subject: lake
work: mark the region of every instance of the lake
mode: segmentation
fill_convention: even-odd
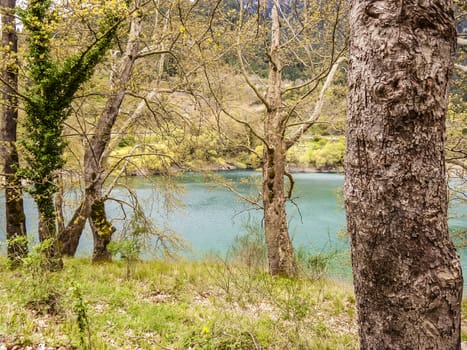
[[[188,242],[192,250],[184,254],[190,258],[198,258],[207,253],[225,254],[236,236],[245,233],[247,225],[261,227],[262,213],[211,179],[207,184],[205,178],[198,174],[186,174],[177,179],[178,189],[174,198],[168,199],[164,197],[162,188],[168,188],[168,192],[174,192],[171,186],[166,186],[160,177],[154,177],[153,181],[140,177],[129,178],[126,185],[132,189],[146,212],[161,230],[172,229]],[[290,232],[296,247],[303,246],[314,252],[324,251],[335,248],[348,249],[348,244],[345,239],[338,238],[338,232],[345,232],[345,215],[341,197],[344,175],[327,173],[298,173],[293,175],[296,182],[293,197],[294,204],[290,203],[287,208]],[[236,185],[241,194],[256,194],[261,173],[252,171],[229,171],[217,173],[219,177]],[[120,229],[129,221],[122,211],[119,201],[128,200],[128,193],[123,186],[112,191],[112,197],[118,200],[107,202],[107,210],[115,226]],[[28,232],[33,233],[37,231],[36,223],[37,213],[30,197],[25,198],[25,208],[28,219]],[[81,239],[77,255],[82,256],[90,256],[92,248],[91,235],[88,228],[86,233]],[[5,240],[4,201],[3,194],[0,198],[0,240]],[[467,228],[467,217],[452,217],[449,222],[451,228]],[[67,203],[75,202],[80,195],[71,192],[66,195]],[[463,265],[465,272],[467,267],[467,250],[460,250]],[[167,212],[166,209],[174,199],[183,205]],[[458,207],[451,214],[467,214],[467,206]],[[66,214],[71,214],[71,204]]]

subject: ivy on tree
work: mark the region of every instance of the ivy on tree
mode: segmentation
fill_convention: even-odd
[[[61,63],[53,59],[51,40],[60,18],[51,0],[33,0],[28,3],[27,8],[19,12],[21,19],[28,34],[27,39],[28,49],[26,55],[29,84],[24,94],[24,106],[26,114],[24,125],[26,134],[23,143],[27,153],[25,157],[28,165],[20,170],[20,175],[31,183],[29,190],[37,205],[39,213],[39,237],[41,241],[51,240],[52,243],[46,253],[49,262],[56,267],[62,265],[57,241],[56,216],[53,199],[57,189],[55,182],[57,171],[64,166],[63,153],[66,143],[62,136],[62,132],[74,95],[81,85],[90,78],[96,65],[100,62],[111,45],[118,28],[124,17],[121,11],[107,11],[99,24],[99,29],[94,41],[80,53],[70,55]]]

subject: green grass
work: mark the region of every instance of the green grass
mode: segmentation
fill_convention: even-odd
[[[65,261],[65,269],[57,273],[33,273],[24,269],[8,271],[5,259],[0,259],[0,335],[17,344],[43,344],[81,349],[297,349],[357,349],[354,299],[350,287],[325,279],[300,279],[294,280],[275,278],[252,268],[229,265],[216,261],[193,262],[179,261],[162,261],[140,262],[135,265],[131,279],[126,279],[126,266],[121,262],[93,266],[87,260],[73,259]]]

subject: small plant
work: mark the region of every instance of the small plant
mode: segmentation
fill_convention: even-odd
[[[144,214],[142,210],[135,209],[133,216],[123,231],[124,233],[116,240],[111,241],[108,247],[109,252],[113,255],[125,261],[126,267],[126,278],[128,281],[131,277],[134,265],[138,261],[147,241],[152,236],[151,224]]]
[[[27,256],[28,250],[28,243],[29,245],[28,239],[24,236],[17,236],[6,241],[8,242],[4,243],[0,242],[0,246],[4,244],[7,246],[8,256],[8,268],[13,269],[17,268],[17,267],[21,266],[24,257]]]
[[[142,250],[141,243],[135,235],[131,235],[128,237],[123,237],[118,240],[111,241],[107,248],[112,255],[116,256],[125,261],[126,267],[126,278],[128,281],[131,277],[132,272],[134,263],[139,260],[140,255]]]
[[[303,246],[301,246],[295,252],[297,261],[299,265],[305,273],[305,274],[314,279],[318,279],[324,277],[327,273],[331,265],[332,265],[338,254],[338,250],[333,250],[321,251],[317,253],[312,253],[310,250]]]
[[[72,298],[74,299],[73,307],[73,311],[76,316],[76,320],[78,328],[80,348],[86,350],[92,350],[91,331],[89,324],[89,320],[87,312],[87,306],[83,298],[82,292],[82,288],[77,284],[73,283],[71,289]]]
[[[20,262],[21,267],[16,273],[22,277],[18,284],[12,286],[12,291],[17,295],[20,302],[27,309],[38,315],[57,315],[62,312],[61,301],[63,295],[61,282],[57,282],[57,274],[50,271],[46,253],[52,243],[51,238],[38,244],[34,245],[28,254]]]
[[[34,245],[29,253],[22,259],[22,263],[26,271],[31,274],[33,278],[37,279],[41,279],[47,276],[49,272],[48,266],[50,266],[46,252],[47,252],[54,243],[52,237]]]
[[[267,248],[264,236],[264,232],[258,223],[253,222],[249,220],[244,225],[246,233],[242,235],[237,235],[234,240],[230,249],[230,260],[245,266],[261,270],[266,269],[267,263]]]

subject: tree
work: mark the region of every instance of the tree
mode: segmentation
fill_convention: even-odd
[[[166,3],[163,7],[158,0],[152,8],[148,2],[132,1],[132,15],[129,21],[126,46],[111,69],[110,90],[105,105],[95,123],[94,130],[90,138],[84,129],[81,136],[85,142],[83,175],[84,179],[84,198],[61,235],[62,251],[65,255],[74,256],[85,224],[88,219],[93,233],[94,243],[93,261],[104,261],[110,259],[110,253],[106,250],[115,229],[107,217],[105,210],[105,201],[119,177],[124,171],[129,159],[133,157],[137,158],[139,154],[127,154],[122,160],[115,162],[123,167],[117,175],[116,167],[109,164],[109,158],[116,147],[129,130],[143,115],[148,108],[152,111],[150,104],[155,96],[162,90],[159,85],[164,67],[164,56],[169,52],[165,46],[165,41],[171,42],[169,46],[174,45],[179,34],[174,39],[168,29],[168,23],[171,17],[170,13],[175,6],[175,2]],[[138,97],[138,91],[132,91],[133,87],[140,82],[136,79],[132,80],[132,76],[137,68],[137,60],[144,68],[144,77],[152,82],[144,84],[140,89],[147,89],[150,83],[152,89],[141,100],[135,108],[131,102],[124,105],[125,97]],[[145,43],[151,46],[143,46],[143,36],[149,33],[143,33],[144,25],[149,24],[153,27],[155,21],[157,27],[150,41]],[[132,109],[132,113],[125,118],[123,125],[119,126],[118,132],[114,132],[119,116],[122,112],[122,108]],[[105,180],[113,175],[113,180],[106,190],[103,189]],[[159,61],[154,65],[154,55],[160,56]],[[149,124],[143,123],[147,130]],[[155,12],[155,16],[151,16],[150,12]],[[85,119],[82,124],[87,124]]]
[[[297,272],[293,249],[287,226],[286,201],[292,199],[294,183],[293,176],[286,171],[286,156],[289,149],[296,144],[318,119],[328,89],[340,63],[345,49],[345,40],[339,30],[342,25],[341,17],[345,7],[339,0],[323,4],[319,2],[281,1],[273,0],[251,5],[247,2],[240,0],[238,19],[234,17],[236,61],[246,84],[263,107],[262,130],[258,130],[250,116],[242,116],[233,111],[214,88],[214,79],[209,79],[209,73],[204,73],[210,81],[209,86],[222,111],[233,120],[245,126],[262,145],[262,201],[260,205],[264,213],[264,225],[268,256],[269,270],[272,275],[294,276]],[[261,78],[263,69],[258,57],[257,47],[264,40],[264,51],[261,56],[267,63],[267,84]],[[302,82],[287,82],[285,76],[294,77],[292,69],[298,65]],[[314,103],[314,109],[309,114],[310,106]],[[321,87],[317,98],[314,92]]]
[[[270,56],[268,76],[268,91],[266,97],[267,108],[264,123],[265,144],[263,154],[263,184],[262,188],[265,232],[266,243],[268,248],[268,260],[271,275],[280,275],[293,276],[296,272],[294,252],[288,232],[286,217],[285,201],[286,201],[284,180],[286,161],[286,144],[283,131],[283,126],[286,121],[281,111],[282,107],[282,94],[281,90],[282,76],[282,64],[280,58],[280,34],[279,5],[275,2],[272,11],[271,38]]]
[[[447,197],[444,146],[445,119],[448,97],[448,89],[455,46],[455,34],[451,1],[365,1],[352,1],[350,19],[351,35],[350,54],[345,196],[358,315],[361,349],[414,349],[419,348],[460,349],[460,323],[463,280],[458,257],[449,236],[447,221]]]
[[[17,264],[27,253],[26,225],[23,204],[23,199],[20,178],[15,174],[19,166],[19,159],[16,144],[18,112],[18,98],[17,94],[18,86],[18,41],[16,29],[15,16],[16,0],[2,0],[0,3],[2,10],[2,47],[4,58],[2,70],[3,94],[3,99],[1,127],[1,152],[3,160],[3,171],[6,183],[5,194],[6,224],[6,237],[8,241],[8,246],[7,250],[8,256],[13,265]]]
[[[73,225],[62,233],[63,251],[68,255],[74,256],[85,221],[89,216],[94,239],[94,246],[93,261],[105,261],[111,258],[106,248],[115,229],[107,219],[102,191],[103,183],[105,179],[103,166],[105,162],[104,153],[111,138],[111,132],[116,120],[126,92],[126,86],[131,76],[132,69],[139,53],[139,43],[142,26],[142,14],[139,1],[135,1],[135,14],[131,17],[129,34],[127,46],[123,54],[116,71],[112,76],[110,89],[111,93],[101,116],[98,120],[95,133],[88,141],[85,148],[84,160],[85,198],[69,224]]]
[[[71,103],[77,90],[92,74],[95,67],[103,58],[110,46],[122,19],[121,10],[104,9],[104,18],[98,22],[98,30],[94,32],[93,42],[82,51],[58,60],[53,57],[52,38],[59,19],[58,12],[54,8],[51,0],[33,0],[28,2],[27,8],[20,12],[23,24],[28,33],[27,40],[28,45],[27,57],[29,85],[24,94],[24,107],[26,114],[24,125],[26,134],[24,145],[27,152],[26,156],[27,166],[21,170],[22,176],[32,184],[29,190],[36,202],[39,214],[39,238],[41,242],[48,241],[46,251],[47,263],[51,269],[61,268],[62,264],[59,246],[54,198],[57,188],[55,181],[58,171],[64,165],[63,154],[65,143],[62,134],[64,123],[69,113]]]

